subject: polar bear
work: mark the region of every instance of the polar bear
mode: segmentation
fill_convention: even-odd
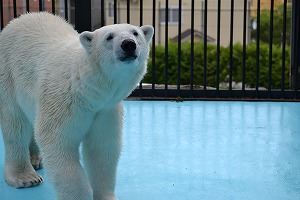
[[[18,188],[35,186],[41,183],[44,179],[34,170],[42,167],[41,161],[43,157],[43,166],[56,191],[57,199],[62,200],[115,200],[115,187],[117,166],[122,144],[122,129],[123,113],[122,100],[128,96],[146,73],[146,64],[149,54],[150,42],[154,33],[153,27],[148,25],[138,27],[127,24],[121,24],[105,26],[92,32],[77,33],[70,24],[60,17],[47,13],[27,13],[12,21],[3,30],[0,35],[0,121],[5,147],[5,180],[10,186]],[[82,152],[83,168],[80,163],[79,145],[82,145]]]

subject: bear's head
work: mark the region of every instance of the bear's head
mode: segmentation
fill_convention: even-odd
[[[104,73],[111,75],[115,73],[124,73],[125,76],[128,73],[134,74],[134,72],[143,71],[141,75],[142,77],[146,71],[146,65],[147,59],[149,55],[149,48],[152,37],[154,33],[153,27],[149,25],[139,27],[128,24],[117,24],[105,26],[92,32],[84,31],[86,32],[81,33],[79,38],[82,45],[88,54],[92,55],[98,59],[96,62],[98,62]]]

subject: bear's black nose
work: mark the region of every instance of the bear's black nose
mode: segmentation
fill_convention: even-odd
[[[126,53],[130,53],[136,50],[136,44],[134,40],[130,39],[127,39],[123,41],[121,45],[121,47]]]

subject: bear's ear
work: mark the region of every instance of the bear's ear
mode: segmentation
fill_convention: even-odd
[[[87,51],[91,53],[92,51],[92,41],[94,36],[93,32],[85,31],[81,33],[79,38],[82,45]]]
[[[151,40],[153,36],[154,32],[154,28],[152,26],[148,25],[145,25],[140,27],[143,32],[145,36],[146,41],[149,43]]]

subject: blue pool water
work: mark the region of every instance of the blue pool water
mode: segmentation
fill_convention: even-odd
[[[122,155],[118,168],[118,173],[116,193],[119,200],[252,200],[300,200],[300,103],[288,102],[284,103],[276,102],[224,102],[188,101],[180,103],[165,101],[124,101],[125,110],[124,141]],[[1,137],[0,142],[0,200],[54,200],[54,192],[43,169],[39,171],[45,179],[44,183],[37,187],[25,189],[16,189],[8,187],[3,179],[3,171],[4,151],[3,142]]]

